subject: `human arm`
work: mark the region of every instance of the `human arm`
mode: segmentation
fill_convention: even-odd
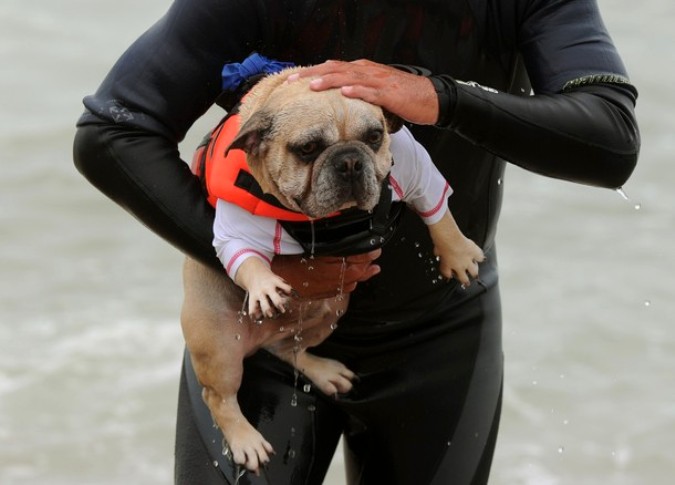
[[[516,39],[535,94],[529,97],[529,85],[523,93],[513,94],[485,90],[476,85],[459,82],[449,73],[432,73],[410,67],[398,72],[391,67],[364,61],[326,63],[304,71],[300,76],[320,76],[312,82],[315,89],[340,87],[346,96],[359,97],[382,106],[413,123],[438,125],[500,157],[534,172],[554,177],[597,186],[615,188],[621,186],[631,174],[637,160],[640,140],[634,110],[636,91],[627,81],[622,63],[603,25],[594,1],[549,1],[533,0],[519,3],[528,6],[528,10],[515,14],[512,23],[505,20],[498,26],[504,30],[515,24],[513,35],[503,37]]]
[[[630,176],[637,161],[640,139],[634,110],[635,94],[629,85],[600,83],[576,87],[564,93],[521,96],[484,89],[473,84],[460,83],[447,75],[429,77],[403,72],[393,72],[393,68],[361,60],[349,63],[331,62],[310,68],[302,75],[320,75],[311,87],[318,90],[341,86],[344,96],[355,97],[377,104],[411,122],[419,124],[434,124],[452,130],[465,139],[525,169],[551,177],[608,188],[619,188]]]

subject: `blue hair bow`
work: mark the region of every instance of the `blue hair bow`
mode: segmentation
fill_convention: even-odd
[[[251,77],[260,74],[271,74],[279,72],[285,68],[294,66],[294,64],[289,62],[283,62],[269,59],[264,56],[257,53],[253,53],[240,63],[236,63],[226,64],[222,70],[222,89],[229,91],[234,91],[244,82]]]

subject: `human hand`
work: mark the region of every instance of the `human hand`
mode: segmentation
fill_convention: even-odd
[[[379,249],[367,253],[345,257],[338,257],[326,256],[310,258],[301,256],[281,255],[275,256],[272,261],[272,270],[290,284],[301,299],[317,299],[333,297],[342,293],[346,294],[350,293],[355,289],[358,282],[365,281],[380,272],[380,267],[373,262],[381,255],[381,250]]]
[[[343,95],[352,98],[358,98],[370,103],[377,105],[409,122],[426,125],[435,124],[439,116],[438,98],[432,82],[426,77],[405,72],[390,66],[366,60],[357,60],[352,62],[330,61],[303,69],[289,76],[288,81],[292,82],[300,78],[317,77],[310,81],[310,88],[317,91],[333,88],[340,88]]]

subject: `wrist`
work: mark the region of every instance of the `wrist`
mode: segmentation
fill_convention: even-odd
[[[446,128],[451,126],[457,94],[455,80],[446,75],[434,75],[428,77],[434,86],[438,100],[438,118],[434,124],[439,127]]]

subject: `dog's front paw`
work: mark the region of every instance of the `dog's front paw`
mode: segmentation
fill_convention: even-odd
[[[478,263],[484,261],[485,257],[481,248],[470,239],[465,238],[458,244],[452,247],[452,251],[444,253],[438,253],[440,260],[439,270],[443,276],[449,279],[454,278],[458,280],[463,286],[469,286],[472,279],[478,278],[479,269]]]
[[[249,313],[254,320],[259,320],[263,318],[274,318],[286,312],[292,288],[281,278],[272,274],[272,276],[260,280],[250,287],[248,293],[248,307]]]
[[[248,308],[249,314],[253,320],[260,320],[264,318],[275,318],[287,312],[289,301],[289,296],[276,288],[270,292],[250,291],[248,295]]]

